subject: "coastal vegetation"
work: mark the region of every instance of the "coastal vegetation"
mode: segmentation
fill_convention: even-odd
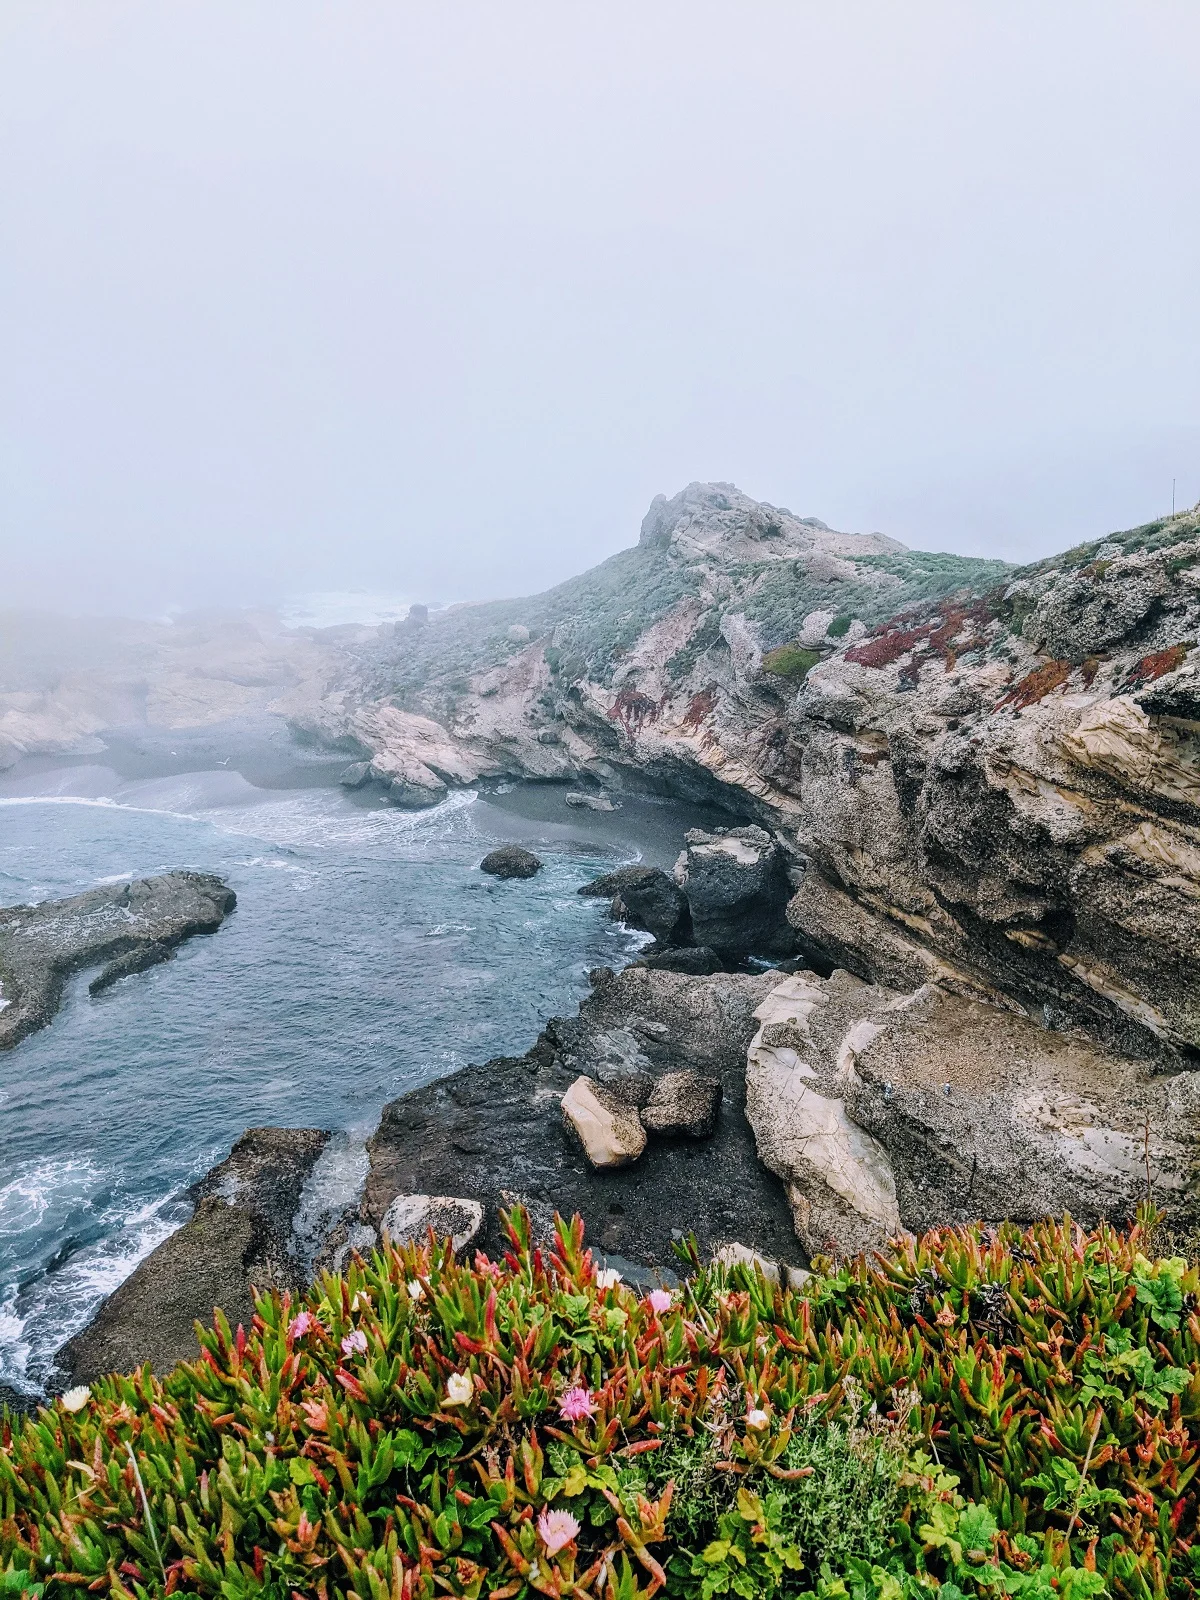
[[[199,1357],[157,1380],[148,1370],[69,1391],[31,1419],[0,1423],[0,1593],[38,1596],[199,1594],[247,1600],[313,1595],[367,1600],[550,1596],[819,1596],[821,1600],[976,1600],[1183,1596],[1195,1593],[1200,1421],[1200,1274],[1184,1258],[1156,1256],[1150,1207],[1129,1232],[1085,1231],[1072,1221],[944,1229],[838,1265],[823,1259],[800,1287],[782,1287],[750,1266],[704,1266],[686,1245],[681,1284],[644,1293],[596,1262],[576,1221],[538,1245],[519,1206],[506,1216],[505,1259],[458,1263],[447,1240],[384,1250],[318,1282],[304,1302],[263,1296],[251,1327],[232,1329],[221,1314],[200,1335]]]

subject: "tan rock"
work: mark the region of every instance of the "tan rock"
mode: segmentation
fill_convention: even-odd
[[[593,1080],[581,1074],[562,1098],[562,1108],[565,1120],[580,1142],[592,1165],[600,1170],[625,1166],[637,1160],[645,1149],[646,1133],[636,1110],[622,1103],[620,1099]]]

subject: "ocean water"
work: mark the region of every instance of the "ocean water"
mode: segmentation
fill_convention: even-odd
[[[0,789],[0,904],[36,901],[179,866],[219,873],[237,890],[239,905],[218,933],[186,942],[173,960],[89,998],[87,972],[75,976],[51,1025],[0,1056],[0,1381],[34,1389],[53,1379],[53,1352],[91,1317],[100,1301],[189,1213],[180,1191],[223,1156],[246,1127],[271,1124],[339,1129],[324,1166],[328,1206],[348,1197],[363,1174],[362,1144],[385,1102],[411,1087],[493,1055],[527,1049],[548,1016],[574,1011],[593,966],[626,962],[642,939],[607,920],[604,903],[576,895],[580,884],[623,859],[669,859],[693,817],[632,801],[612,818],[563,812],[560,793],[482,796],[462,791],[427,813],[365,807],[333,787],[259,789],[231,769],[125,781],[103,766],[79,765],[8,781]],[[483,854],[504,839],[522,839],[542,852],[546,868],[532,880],[498,883],[477,870]]]

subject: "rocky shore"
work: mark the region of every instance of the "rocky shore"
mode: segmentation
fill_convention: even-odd
[[[693,1231],[703,1252],[756,1253],[782,1273],[941,1223],[1062,1214],[1127,1221],[1144,1198],[1161,1205],[1178,1237],[1196,1234],[1200,1089],[1200,516],[1191,511],[1018,570],[916,553],[750,501],[730,485],[696,485],[650,508],[638,547],[543,597],[415,617],[369,642],[334,690],[276,702],[306,736],[356,756],[344,779],[408,807],[433,803],[456,785],[505,776],[560,784],[564,803],[640,789],[724,803],[732,825],[690,831],[672,872],[635,865],[590,887],[655,942],[624,972],[599,971],[577,1017],[552,1019],[528,1054],[470,1067],[392,1101],[369,1143],[364,1192],[323,1242],[326,1265],[424,1218],[451,1217],[464,1248],[497,1248],[496,1208],[522,1200],[544,1236],[554,1211],[582,1213],[592,1241],[630,1275],[671,1272],[675,1239]],[[255,1186],[232,1191],[149,1258],[101,1313],[114,1341],[65,1358],[71,1372],[172,1353],[150,1318],[167,1285],[181,1283],[175,1327],[219,1291],[245,1313],[250,1279],[282,1284],[298,1254],[288,1235],[311,1164],[308,1146],[285,1150],[269,1249],[257,1245]]]
[[[170,959],[178,944],[195,935],[215,932],[236,904],[236,894],[216,876],[176,870],[156,877],[100,887],[70,898],[33,905],[0,908],[0,1048],[8,1048],[51,1021],[61,1002],[65,981],[71,973],[104,964],[89,990],[96,995],[119,979]]]

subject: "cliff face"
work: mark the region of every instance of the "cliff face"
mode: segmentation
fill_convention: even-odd
[[[314,704],[280,704],[310,733],[359,745],[402,803],[429,803],[453,784],[502,775],[651,787],[718,800],[776,830],[792,850],[797,891],[788,918],[811,953],[901,990],[924,981],[1034,1013],[1048,1026],[1080,1024],[1116,1047],[1178,1067],[1200,1044],[1200,651],[1200,518],[1192,511],[1025,568],[907,551],[881,536],[852,536],[752,501],[729,485],[694,485],[649,509],[638,545],[547,595],[416,619],[382,639],[353,684]]]

